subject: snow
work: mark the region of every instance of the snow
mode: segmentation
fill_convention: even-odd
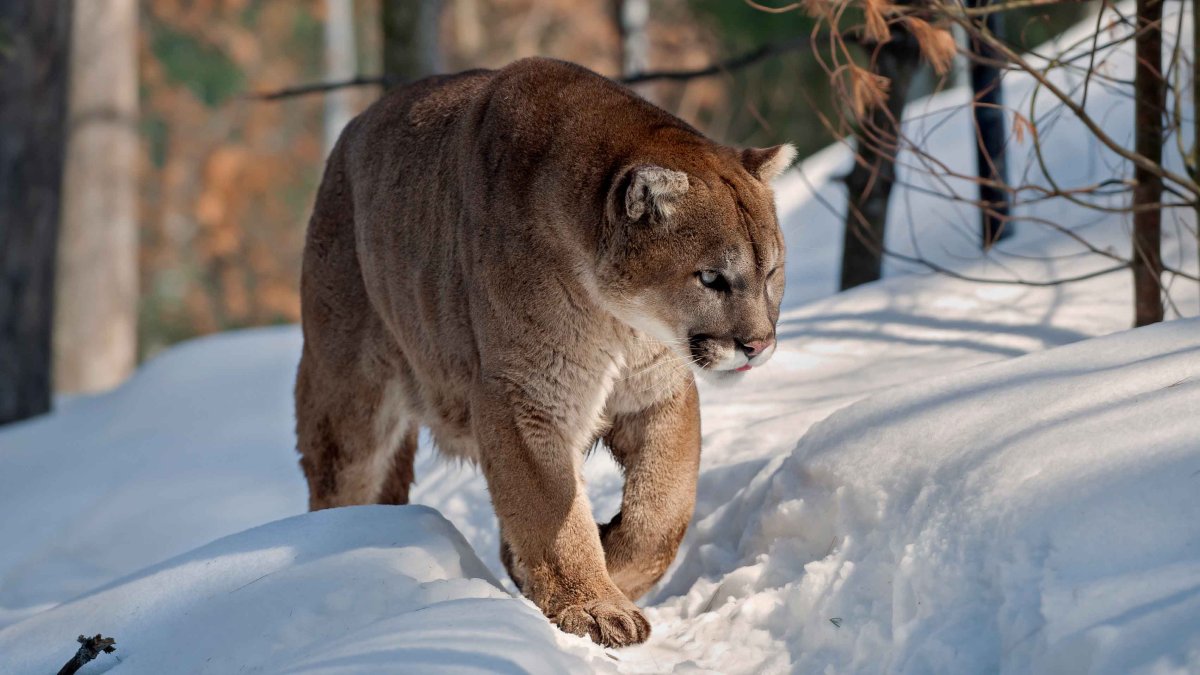
[[[698,521],[685,556],[659,595],[659,614],[687,624],[699,619],[730,644],[762,639],[766,654],[789,654],[796,672],[816,672],[832,662],[839,672],[1132,672],[1160,661],[1184,671],[1200,668],[1200,420],[1194,416],[1200,401],[1200,320],[1187,320],[1095,340],[891,389],[835,413],[811,428],[791,453],[774,459],[731,500]],[[780,663],[751,664],[752,653],[724,654],[708,665],[722,672],[756,672]],[[708,640],[692,640],[688,647],[708,647]]]
[[[5,672],[54,673],[70,654],[69,636],[98,627],[117,638],[119,670],[149,673],[188,672],[385,672],[400,665],[414,673],[439,668],[461,672],[588,672],[584,661],[555,645],[561,638],[535,607],[504,592],[459,533],[442,516],[429,508],[368,506],[333,510],[288,518],[235,534],[101,587],[13,626],[3,633]]]
[[[778,183],[780,216],[789,246],[788,283],[776,357],[735,388],[702,388],[703,452],[696,518],[667,577],[643,602],[655,631],[646,646],[607,651],[556,631],[511,586],[498,559],[495,521],[483,481],[473,468],[437,459],[423,438],[413,507],[361,507],[304,515],[306,490],[294,453],[291,390],[301,341],[294,327],[237,332],[189,342],[160,355],[113,393],[64,400],[53,414],[0,431],[0,672],[51,673],[71,655],[78,633],[114,635],[119,648],[82,671],[143,673],[533,671],[927,673],[931,672],[1200,673],[1200,320],[1185,318],[1130,332],[1132,288],[1126,271],[1050,288],[972,283],[889,262],[887,280],[835,295],[842,218],[825,207],[845,203],[834,177],[847,169],[848,149],[834,145]],[[926,256],[972,277],[1038,279],[1078,275],[1109,264],[1034,217],[1072,228],[1098,246],[1128,255],[1127,220],[1046,202],[1023,205],[1020,233],[985,257],[976,250],[977,213],[924,191],[968,188],[934,184],[909,170],[895,196],[889,247]],[[1037,115],[1056,175],[1076,185],[1130,173],[1064,118]],[[956,90],[910,106],[907,129],[953,167],[970,170],[969,127]],[[603,452],[585,464],[590,496],[601,521],[619,507],[621,475]],[[1196,274],[1195,220],[1175,211],[1164,226],[1166,260]],[[1087,103],[1115,136],[1127,141],[1133,120],[1121,92],[1095,84]],[[1197,315],[1200,285],[1171,279],[1172,317]],[[1039,175],[1019,143],[1010,159],[1016,172]],[[1128,53],[1112,51],[1105,67],[1118,76],[1131,67]],[[1029,100],[1028,82],[1009,77],[1010,101]]]
[[[111,393],[64,400],[53,414],[0,431],[0,501],[10,516],[0,519],[0,555],[0,625],[220,537],[306,511],[306,486],[296,464],[292,426],[291,387],[300,347],[298,331],[288,328],[259,330],[245,335],[220,335],[189,342],[146,364],[131,381]]]

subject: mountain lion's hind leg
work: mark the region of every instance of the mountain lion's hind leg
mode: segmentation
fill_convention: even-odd
[[[386,472],[382,490],[376,501],[381,504],[404,505],[409,504],[409,493],[415,477],[414,470],[415,457],[418,449],[419,427],[412,425],[401,435],[399,446],[395,451],[391,465]]]
[[[626,477],[621,510],[611,522],[600,527],[608,570],[612,579],[627,597],[634,600],[644,594],[663,574],[673,559],[693,513],[700,452],[700,426],[698,397],[694,381],[690,380],[675,396],[636,413],[616,415],[605,440],[615,458],[623,466]]]
[[[392,468],[393,457],[397,452],[399,440],[392,426],[382,424],[379,415],[388,415],[394,425],[404,424],[393,411],[384,409],[384,387],[363,378],[348,378],[321,368],[306,345],[301,361],[296,384],[297,442],[301,458],[300,463],[309,484],[309,510],[376,503]]]

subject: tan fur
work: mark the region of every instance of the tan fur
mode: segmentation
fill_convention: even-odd
[[[529,58],[501,69],[430,78],[390,93],[349,125],[328,162],[309,227],[302,279],[304,347],[296,387],[298,443],[314,509],[354,504],[407,502],[419,427],[429,428],[441,452],[480,463],[501,527],[503,559],[517,585],[561,628],[613,647],[645,641],[651,627],[632,602],[658,580],[672,559],[692,515],[699,460],[700,422],[693,372],[735,380],[734,366],[760,365],[771,353],[738,346],[772,341],[782,288],[783,244],[768,183],[790,160],[789,149],[740,150],[720,146],[611,81],[572,64]],[[580,474],[584,451],[602,438],[627,475],[621,512],[611,523],[596,526]],[[721,270],[723,287],[705,275],[704,270]]]

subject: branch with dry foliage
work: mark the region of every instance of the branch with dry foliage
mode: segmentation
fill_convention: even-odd
[[[846,245],[954,277],[980,282],[1043,286],[1079,281],[1130,269],[1136,278],[1135,316],[1138,325],[1162,319],[1164,304],[1178,314],[1171,292],[1173,279],[1200,280],[1186,260],[1173,265],[1162,261],[1160,224],[1164,214],[1174,215],[1177,230],[1200,241],[1195,222],[1188,226],[1185,215],[1200,213],[1197,146],[1184,147],[1182,130],[1195,123],[1196,59],[1185,44],[1183,7],[1168,25],[1162,16],[1163,0],[1140,0],[1134,13],[1107,0],[1097,4],[1093,32],[1070,43],[1059,40],[1031,50],[992,31],[983,18],[1007,11],[1058,3],[1003,1],[968,5],[942,0],[891,2],[884,0],[810,0],[772,8],[746,0],[769,11],[806,11],[828,37],[814,44],[814,56],[823,66],[842,105],[836,118],[823,120],[831,134],[854,141],[856,164],[848,180],[851,193],[846,213]],[[981,171],[983,177],[954,169],[929,151],[927,141],[897,122],[907,84],[888,72],[887,46],[899,35],[910,36],[937,75],[944,75],[955,57],[998,69],[1003,77],[1018,74],[1030,83],[1031,92],[1018,103],[971,101],[973,109],[988,106],[1012,122],[1008,146],[1029,144],[1026,169],[1014,178]],[[1000,224],[1018,220],[1067,238],[1108,265],[1065,278],[972,278],[920,254],[904,254],[887,249],[883,235],[887,190],[879,184],[901,185],[977,210]],[[1112,156],[1112,178],[1079,185],[1057,175],[1045,156],[1058,118],[1072,118],[1096,147]],[[1088,104],[1089,91],[1099,88],[1128,101],[1129,110],[1138,109],[1134,145],[1116,135]],[[1090,242],[1081,227],[1089,213],[1125,220],[1134,234],[1127,255]],[[1081,223],[1057,222],[1020,213],[1020,208],[1057,200],[1078,208]],[[1131,42],[1138,45],[1133,78],[1115,75],[1114,54],[1132,54]],[[1015,217],[975,194],[980,190],[1004,196],[1019,208]],[[951,26],[969,41],[987,48],[974,51],[959,48],[950,31]],[[1161,151],[1173,139],[1177,146],[1174,160]],[[867,204],[868,196],[884,193],[884,203]],[[1193,34],[1200,30],[1200,24],[1193,15]],[[982,146],[978,125],[975,140]]]

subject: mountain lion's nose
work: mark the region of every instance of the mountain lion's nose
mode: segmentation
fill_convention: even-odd
[[[765,340],[753,340],[745,342],[738,342],[739,347],[749,359],[760,354],[770,347],[774,341],[773,339],[767,339]]]

